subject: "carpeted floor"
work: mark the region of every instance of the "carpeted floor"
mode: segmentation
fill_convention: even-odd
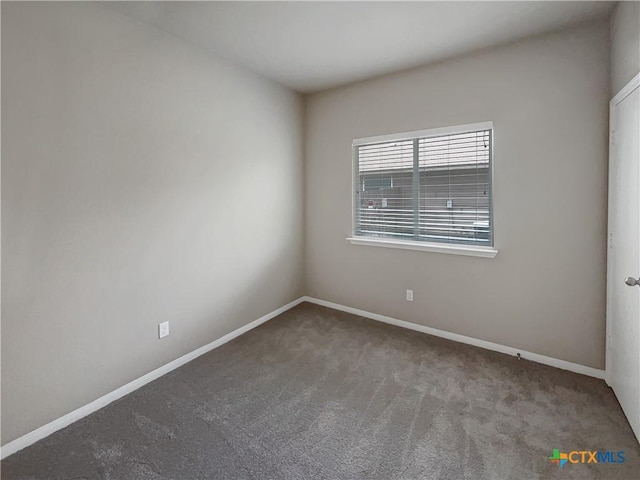
[[[640,448],[611,390],[601,381],[305,303],[1,462],[3,479],[453,479],[640,479]],[[565,464],[561,469],[547,458],[554,450],[624,450],[626,461],[621,464]]]

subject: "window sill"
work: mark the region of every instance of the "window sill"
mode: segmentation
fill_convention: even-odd
[[[458,245],[396,240],[379,238],[361,237],[351,237],[346,239],[352,244],[358,245],[414,250],[441,253],[470,256],[489,258],[494,258],[498,252],[495,248],[465,245]]]

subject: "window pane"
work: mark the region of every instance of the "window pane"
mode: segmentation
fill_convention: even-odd
[[[484,245],[491,245],[490,217],[491,191],[490,159],[491,151],[491,131],[481,131],[419,139],[419,161],[420,179],[419,202],[420,206],[419,223],[419,236],[421,240]]]
[[[393,238],[414,238],[414,218],[413,171],[414,158],[413,149],[414,141],[389,142],[357,147],[358,173],[356,192],[356,229],[358,235]]]

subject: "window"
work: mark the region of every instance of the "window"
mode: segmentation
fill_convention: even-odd
[[[493,128],[490,122],[486,123],[452,127],[356,140],[353,145],[355,182],[354,189],[354,239],[377,240],[458,246],[493,247],[492,196],[492,142]]]

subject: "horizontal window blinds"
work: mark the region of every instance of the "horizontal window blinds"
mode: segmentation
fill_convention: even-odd
[[[355,236],[380,237],[419,241],[468,244],[492,246],[492,219],[491,204],[492,192],[491,171],[492,147],[491,128],[475,131],[361,145],[355,147],[356,178],[355,193]]]

